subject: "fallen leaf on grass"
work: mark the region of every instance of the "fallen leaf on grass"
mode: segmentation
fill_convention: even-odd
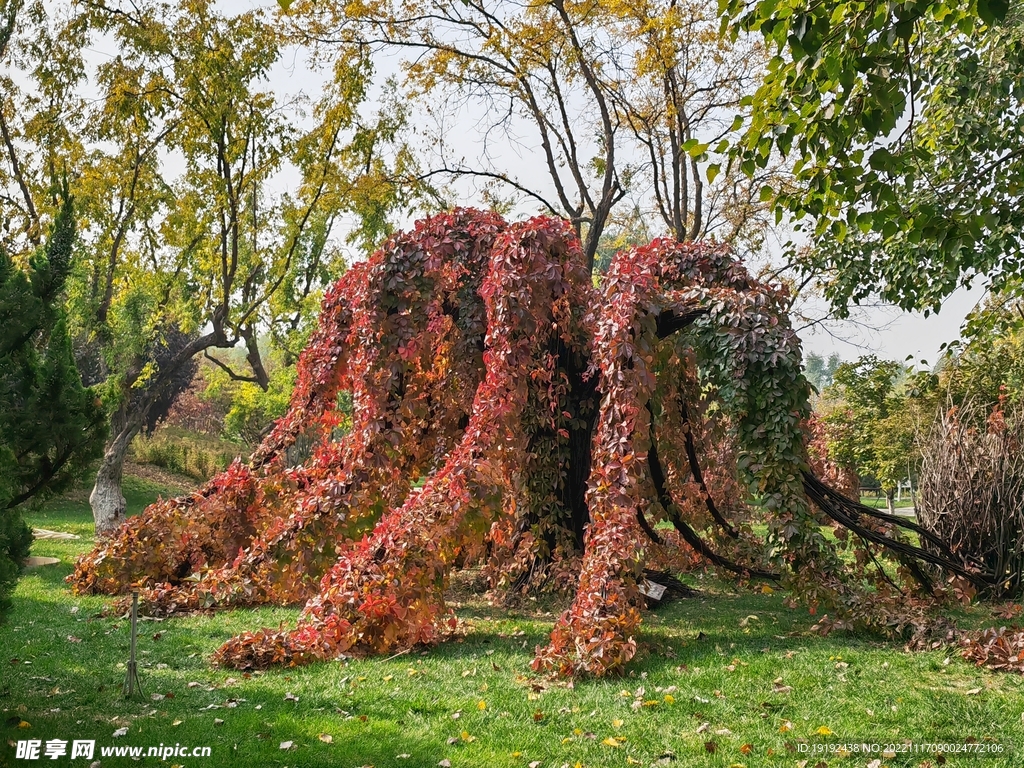
[[[215,718],[213,722],[214,726],[219,726],[223,725],[225,721],[224,720],[219,718]]]
[[[974,688],[967,691],[965,695],[975,695],[981,693],[983,689],[983,688],[978,687],[980,688]]]
[[[31,724],[27,721],[23,720],[19,720],[18,727],[20,729],[27,729],[31,728]]]
[[[451,768],[451,762],[447,759],[442,759],[437,765],[441,768]]]
[[[816,731],[817,735],[828,736],[833,735],[833,733],[828,726],[822,725]]]
[[[619,748],[621,745],[619,739],[616,737],[608,737],[600,742],[604,745],[615,748]]]
[[[182,724],[184,722],[183,721],[179,719],[172,722],[172,727],[176,727]]]
[[[615,728],[621,728],[624,723],[624,721],[620,719],[616,719],[612,721],[612,726]],[[1022,713],[1022,720],[1024,720],[1024,713]]]
[[[528,764],[528,768],[541,768],[543,762],[539,761],[533,761]]]
[[[710,728],[710,722],[702,722],[697,728],[695,733],[700,734],[706,731]]]
[[[333,735],[325,733],[321,733],[318,737],[321,742],[329,744],[333,743]]]
[[[113,737],[118,738],[127,735],[129,729],[126,727],[122,727],[117,729],[113,733]]]
[[[717,749],[717,744],[713,741],[707,741],[704,745],[706,751],[711,754],[715,753]]]
[[[289,740],[290,741],[284,741],[280,743],[279,748],[281,750],[290,750],[295,748],[295,745],[293,741]]]
[[[299,701],[299,697],[290,692],[287,692],[284,697],[284,701],[290,701],[297,702]]]
[[[740,749],[741,754],[747,755],[751,754],[753,749],[752,744],[746,743],[741,746]]]
[[[462,731],[460,735],[462,741],[467,743],[471,743],[477,740],[475,736],[470,735],[468,731]]]

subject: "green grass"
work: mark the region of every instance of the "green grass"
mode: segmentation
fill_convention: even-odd
[[[129,621],[100,615],[108,599],[72,597],[63,582],[74,556],[92,544],[87,537],[77,541],[37,541],[32,553],[60,557],[63,564],[26,572],[17,589],[13,613],[0,629],[0,695],[5,743],[25,739],[95,739],[99,746],[176,744],[212,747],[211,758],[141,759],[142,765],[333,767],[430,767],[446,759],[455,766],[582,766],[788,766],[811,757],[800,746],[835,742],[998,743],[1011,751],[998,757],[951,756],[946,765],[1018,766],[1024,761],[1024,684],[1020,678],[973,668],[950,652],[910,653],[869,637],[838,635],[822,638],[808,632],[813,619],[800,610],[786,609],[781,595],[737,591],[715,579],[693,579],[704,597],[674,603],[645,616],[640,658],[627,677],[567,685],[539,678],[528,670],[534,647],[544,642],[561,604],[527,601],[517,610],[491,608],[463,584],[452,594],[467,628],[462,640],[389,659],[350,660],[251,675],[211,668],[207,659],[219,644],[241,630],[296,621],[297,609],[266,608],[142,624],[140,635],[141,678],[146,697],[126,701],[121,692],[128,652]],[[61,500],[28,517],[31,524],[89,535],[91,524],[86,502]],[[156,497],[157,487],[133,483],[130,504],[134,510]],[[823,757],[827,766],[866,766],[871,758],[859,755],[844,759]],[[901,753],[883,765],[919,766],[926,756]],[[993,617],[979,607],[964,614],[966,622],[981,625]],[[25,765],[7,745],[0,747],[0,765]],[[135,764],[128,757],[102,759],[102,766]],[[88,765],[65,758],[45,764]],[[111,735],[121,726],[130,729],[122,739]],[[817,735],[823,725],[835,735]]]

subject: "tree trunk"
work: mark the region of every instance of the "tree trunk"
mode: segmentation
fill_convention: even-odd
[[[887,488],[885,491],[887,507],[889,514],[895,514],[895,493],[893,488]]]
[[[126,500],[121,489],[124,463],[131,441],[139,432],[144,421],[144,413],[126,414],[124,405],[111,417],[111,438],[108,443],[89,499],[93,514],[97,535],[103,535],[111,532],[121,525],[125,518],[126,508]]]

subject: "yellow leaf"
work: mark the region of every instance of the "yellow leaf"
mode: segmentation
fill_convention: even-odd
[[[816,733],[823,736],[829,736],[833,734],[830,728],[824,725],[817,729]]]
[[[675,698],[670,694],[666,694],[664,697],[664,701],[665,703],[670,705],[675,703]]]
[[[27,729],[31,728],[31,724],[25,720],[21,720],[19,723],[18,728],[23,729]]]
[[[522,756],[522,752],[518,751],[515,751],[510,754],[514,758],[518,758]]]
[[[774,592],[773,588],[766,584],[761,586],[761,590],[762,594],[769,595],[773,594]]]
[[[487,705],[485,701],[482,700],[478,702],[477,708],[482,711],[487,709]]]
[[[388,682],[392,680],[393,679],[393,675],[388,675],[383,677],[383,682]]]
[[[624,698],[631,698],[632,694],[627,690],[621,690],[619,695]]]
[[[631,757],[632,756],[627,756],[627,764],[634,765],[640,765],[643,763],[639,760],[637,760]]]
[[[793,724],[787,720],[779,727],[779,733],[785,733],[791,731],[793,728]]]
[[[621,728],[624,723],[624,721],[620,719],[616,719],[612,721],[612,724],[614,728]]]
[[[333,735],[325,733],[321,733],[318,737],[321,742],[329,744],[333,742]]]
[[[177,726],[181,725],[183,721],[179,719],[172,722],[172,726],[176,727]]]
[[[563,745],[571,742],[572,739],[569,737],[564,737],[561,742]]]
[[[468,743],[470,743],[476,740],[476,737],[470,735],[468,731],[462,731],[460,735],[462,740]]]
[[[614,737],[606,737],[601,743],[607,746],[616,748],[620,747],[618,740]]]
[[[658,706],[659,702],[656,700],[648,700],[643,702],[643,706],[649,708]]]

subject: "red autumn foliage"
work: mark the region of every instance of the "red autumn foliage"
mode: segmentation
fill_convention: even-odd
[[[807,444],[809,462],[812,472],[835,490],[852,499],[860,499],[860,478],[854,466],[837,461],[829,450],[829,444],[836,436],[830,434],[830,430],[840,428],[835,425],[830,425],[816,413],[812,413],[807,421],[806,427],[808,435]]]
[[[961,640],[962,654],[965,659],[975,662],[977,666],[983,666],[992,670],[1011,671],[1024,674],[1024,629],[1017,627],[1001,627],[997,629],[991,628]]]
[[[786,290],[759,283],[722,246],[661,240],[617,255],[599,291],[594,288],[578,241],[567,223],[546,217],[509,225],[493,214],[458,209],[420,222],[412,232],[396,235],[365,263],[353,267],[326,295],[317,330],[301,358],[290,409],[254,454],[185,499],[158,502],[80,559],[70,580],[77,591],[122,594],[137,584],[148,610],[169,612],[210,606],[307,601],[297,629],[243,633],[218,650],[216,662],[241,667],[334,658],[343,653],[386,653],[439,640],[454,624],[443,593],[451,568],[484,561],[493,585],[515,590],[542,579],[560,585],[577,579],[576,596],[534,664],[566,675],[619,672],[635,653],[642,606],[636,582],[644,565],[671,561],[673,546],[685,541],[684,562],[698,556],[742,575],[780,579],[812,607],[833,611],[833,623],[858,620],[878,627],[899,590],[881,595],[865,568],[848,569],[819,530],[822,519],[804,494],[806,457],[801,426],[807,418],[809,387],[800,370],[800,344],[788,322]],[[747,498],[756,496],[769,523],[768,542],[758,541],[747,523]],[[351,390],[355,410],[351,433],[337,438],[337,396]],[[287,451],[302,434],[316,445],[310,461],[287,467]],[[655,529],[662,519],[676,528],[668,535]]]

